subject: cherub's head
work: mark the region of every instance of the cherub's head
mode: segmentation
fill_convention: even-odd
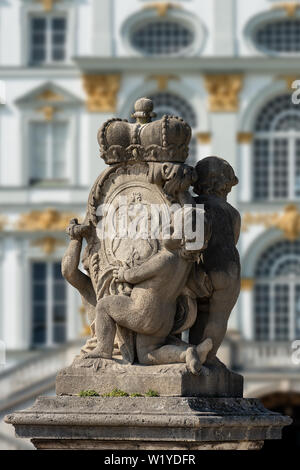
[[[238,184],[238,180],[231,165],[225,160],[221,158],[213,156],[210,156],[199,161],[196,166],[197,180],[195,183],[193,188],[195,193],[199,195],[214,195],[222,197],[226,197],[234,185]]]

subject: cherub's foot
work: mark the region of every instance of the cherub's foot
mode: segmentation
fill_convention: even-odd
[[[96,347],[91,351],[84,355],[84,358],[97,358],[110,359],[112,358],[111,355],[110,355],[103,353],[103,352],[100,347]]]
[[[195,347],[189,347],[186,352],[186,361],[187,367],[190,371],[192,373],[196,375],[199,375],[201,368],[202,365],[199,359],[199,357],[197,351]]]
[[[197,352],[199,360],[201,364],[201,365],[205,363],[207,356],[209,352],[212,348],[213,347],[213,343],[211,339],[209,338],[206,339],[196,347]]]

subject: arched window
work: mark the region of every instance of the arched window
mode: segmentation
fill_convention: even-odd
[[[299,53],[300,51],[300,18],[291,18],[287,19],[283,18],[283,19],[268,21],[258,26],[254,32],[253,37],[256,47],[266,53],[271,52],[290,54]]]
[[[300,198],[300,108],[292,103],[291,94],[285,94],[272,99],[261,110],[256,120],[255,127],[255,135],[253,147],[253,191],[254,199],[261,200],[282,200],[287,199],[291,200]]]
[[[255,291],[255,338],[258,340],[271,340],[286,341],[295,339],[300,337],[300,239],[294,242],[286,241],[278,242],[267,249],[262,255],[257,264],[255,275],[256,279]]]
[[[169,115],[178,116],[182,118],[191,126],[192,130],[197,126],[197,121],[195,112],[191,105],[187,101],[181,97],[172,93],[168,92],[158,92],[153,94],[148,97],[153,101],[154,106],[154,110],[157,115],[155,120],[159,120],[165,115]],[[195,137],[192,137],[189,146],[189,156],[187,164],[194,165],[197,160],[196,152],[197,154],[197,146]],[[133,122],[132,118],[129,119]]]
[[[153,19],[145,23],[141,23],[131,30],[130,41],[132,46],[139,52],[145,55],[164,55],[181,54],[185,53],[192,44],[194,40],[194,32],[186,25],[188,24],[172,19]]]

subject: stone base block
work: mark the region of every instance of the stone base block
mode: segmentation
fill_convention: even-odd
[[[161,396],[238,397],[243,397],[243,377],[231,371],[218,360],[207,367],[208,375],[194,375],[188,371],[185,364],[176,364],[153,366],[145,366],[138,364],[124,364],[118,359],[111,360],[99,359],[83,359],[78,357],[71,366],[61,370],[57,375],[56,384],[56,395],[77,395],[83,390],[94,390],[100,394],[111,392],[115,388],[121,389],[129,394],[137,393],[144,394],[150,389],[156,391]]]
[[[6,417],[5,421],[14,425],[17,437],[30,438],[38,449],[64,449],[163,450],[242,449],[256,449],[261,448],[265,439],[280,439],[282,428],[290,423],[292,419],[265,409],[257,399],[229,398],[155,397],[114,397],[110,398],[96,397],[39,397],[32,408],[22,411],[18,411]]]

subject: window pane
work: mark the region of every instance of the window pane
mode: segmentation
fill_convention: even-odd
[[[53,61],[63,61],[65,58],[65,53],[66,31],[66,19],[57,17],[58,18],[53,18],[51,24],[52,28],[51,37],[51,43],[52,51],[51,56]]]
[[[62,325],[58,324],[54,326],[53,331],[53,338],[55,343],[62,343],[66,341],[66,330],[65,325]]]
[[[60,302],[65,300],[65,285],[64,281],[55,281],[53,285],[53,297],[55,302]]]
[[[67,132],[67,123],[61,122],[53,122],[52,125],[52,174],[54,179],[66,179],[66,154]]]
[[[32,63],[37,63],[46,61],[46,18],[41,17],[31,18],[31,53],[30,55]]]
[[[33,266],[33,279],[36,281],[44,281],[46,276],[46,267],[45,263],[34,263]]]
[[[258,47],[261,49],[272,52],[285,53],[300,52],[300,19],[283,19],[281,20],[273,21],[260,26],[256,31],[254,39]]]
[[[187,48],[194,40],[194,36],[191,30],[190,30],[184,25],[178,22],[172,21],[162,21],[153,21],[138,27],[133,33],[131,37],[132,45],[138,50],[147,55],[164,55],[178,53]]]
[[[258,138],[254,140],[253,147],[253,153],[254,151],[253,160],[254,163],[253,168],[254,176],[253,174],[254,189],[253,194],[255,199],[267,199],[269,195],[269,167],[270,163],[269,146],[269,139],[258,139]]]
[[[255,338],[260,341],[261,340],[268,340],[270,332],[270,325],[269,320],[270,310],[269,285],[265,284],[259,284],[255,286],[254,298],[255,300]]]
[[[46,338],[47,308],[46,285],[46,264],[42,262],[36,262],[32,264],[32,300],[32,344],[45,344],[47,339]]]
[[[285,139],[274,139],[274,145],[273,149],[274,159],[273,176],[274,180],[273,185],[273,194],[274,198],[288,198],[288,191],[289,183],[288,178],[289,170],[288,147],[288,141]]]
[[[31,166],[31,180],[36,181],[46,179],[47,175],[47,138],[48,124],[41,122],[42,123],[36,122],[30,124],[30,144]]]
[[[289,339],[289,286],[282,284],[275,284],[274,289],[275,300],[274,298],[275,306],[275,339],[281,341]]]

